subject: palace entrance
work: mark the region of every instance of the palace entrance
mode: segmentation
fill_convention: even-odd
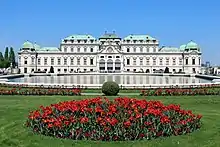
[[[107,70],[108,72],[112,72],[113,70],[113,60],[112,59],[108,59],[107,62]]]
[[[112,59],[108,59],[107,62],[103,59],[102,58],[99,62],[99,71],[102,72],[110,72],[108,73],[115,72],[120,72],[121,70],[121,61],[118,59],[115,60],[115,63]]]

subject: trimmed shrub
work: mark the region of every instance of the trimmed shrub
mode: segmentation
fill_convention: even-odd
[[[51,136],[59,138],[67,138],[75,140],[91,140],[114,141],[149,139],[161,137],[166,137],[174,135],[181,135],[190,133],[200,128],[202,124],[201,121],[202,115],[195,115],[189,110],[182,110],[179,105],[172,104],[166,105],[159,101],[150,101],[126,98],[117,98],[112,101],[106,98],[96,97],[98,98],[60,102],[46,107],[42,106],[37,110],[30,112],[26,125],[34,132],[48,136]]]
[[[105,82],[102,86],[102,92],[107,96],[116,96],[119,92],[119,86],[116,82],[112,81],[109,81]]]

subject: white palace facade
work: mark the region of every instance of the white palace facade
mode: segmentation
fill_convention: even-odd
[[[160,47],[158,40],[148,35],[129,35],[125,38],[121,38],[114,33],[106,33],[97,39],[90,35],[72,35],[62,40],[59,47],[41,47],[35,43],[27,41],[23,44],[18,54],[18,65],[21,73],[46,72],[46,73],[50,72],[52,67],[54,73],[59,74],[85,72],[108,72],[112,73],[117,72],[142,72],[147,73],[164,72],[166,67],[172,73],[184,72],[187,73],[200,73],[201,67],[201,51],[199,47],[195,42],[191,41],[179,47]]]

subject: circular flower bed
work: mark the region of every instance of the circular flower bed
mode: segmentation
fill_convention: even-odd
[[[179,105],[169,104],[171,105],[165,105],[159,101],[150,101],[127,98],[117,98],[111,101],[106,98],[97,97],[97,98],[88,99],[76,101],[68,101],[62,102],[45,107],[42,106],[37,110],[30,112],[26,125],[32,130],[37,133],[49,136],[52,136],[60,138],[68,138],[76,140],[81,140],[86,139],[93,140],[112,141],[121,140],[119,141],[127,140],[150,139],[163,136],[180,135],[192,132],[201,127],[201,115],[195,115],[189,110],[182,110]]]

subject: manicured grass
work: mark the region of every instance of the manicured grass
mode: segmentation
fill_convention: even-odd
[[[216,147],[220,145],[220,139],[219,141],[220,131],[220,96],[195,96],[167,97],[149,97],[146,99],[160,100],[167,104],[172,103],[180,104],[184,109],[191,109],[195,113],[199,113],[203,115],[202,121],[203,125],[201,129],[197,131],[187,135],[179,136],[174,136],[167,138],[162,138],[149,141],[147,140],[139,141],[117,142],[102,142],[82,141],[78,141],[59,139],[44,136],[40,135],[34,134],[22,125],[25,123],[27,116],[30,111],[35,109],[41,105],[47,105],[61,101],[67,100],[88,98],[92,96],[74,96],[70,97],[60,96],[0,96],[0,147],[12,146],[15,147],[66,147],[70,146],[75,147],[85,146],[86,147],[114,147],[118,146],[123,147],[179,147],[177,146],[186,147]],[[145,98],[140,96],[137,98]]]

